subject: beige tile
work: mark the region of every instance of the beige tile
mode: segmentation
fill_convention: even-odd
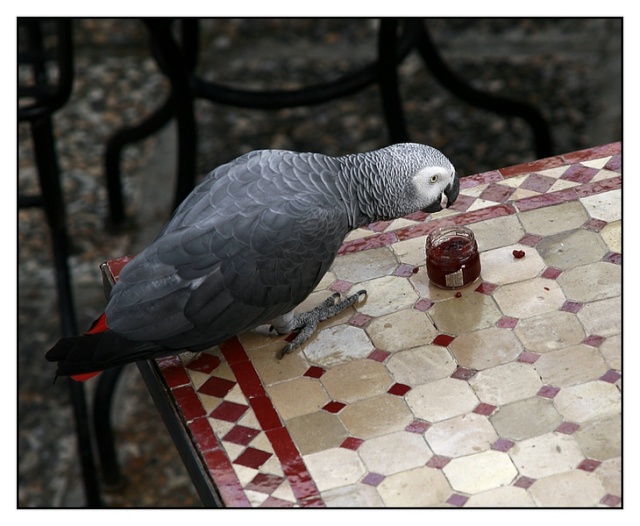
[[[371,237],[377,234],[377,232],[364,228],[360,228],[350,232],[345,238],[344,242]]]
[[[545,236],[556,234],[567,230],[571,230],[579,227],[590,218],[582,205],[578,202],[568,202],[563,204],[526,211],[519,214],[520,220],[527,233]]]
[[[364,359],[366,360],[356,360],[332,367],[321,377],[320,381],[332,399],[347,403],[381,394],[387,391],[393,382],[385,366],[377,361]]]
[[[622,225],[621,221],[616,221],[606,225],[600,232],[600,235],[610,251],[614,252],[621,253],[622,249]]]
[[[415,387],[404,396],[415,417],[432,422],[436,422],[467,413],[473,410],[479,403],[478,398],[467,382],[451,378],[446,378]]]
[[[580,423],[592,420],[609,417],[620,414],[621,406],[621,393],[615,385],[602,381],[594,381],[561,389],[554,399],[557,408],[566,420]]]
[[[608,494],[619,496],[622,497],[622,460],[620,456],[612,459],[605,460],[594,472],[602,484]]]
[[[583,302],[595,301],[608,298],[619,296],[621,292],[621,270],[620,265],[601,261],[567,270],[558,277],[557,282],[562,288],[567,298],[572,301]]]
[[[344,448],[335,447],[327,450],[304,455],[303,459],[319,490],[324,491],[356,483],[366,472],[365,467],[355,451]]]
[[[277,354],[283,347],[286,342],[269,345],[268,347],[246,351],[252,363],[265,385],[269,385],[299,377],[309,368],[309,364],[305,357],[303,352],[297,350],[287,356],[283,359],[278,359]]]
[[[517,243],[525,234],[525,232],[516,215],[510,215],[508,216],[491,219],[468,225],[475,235],[478,248],[481,254],[496,248]]]
[[[386,365],[395,381],[406,385],[415,386],[450,376],[455,370],[457,366],[456,362],[446,347],[435,345],[427,345],[392,354]]]
[[[528,490],[539,506],[552,508],[589,507],[595,507],[606,493],[601,483],[595,475],[582,470],[575,470],[550,476],[536,481]]]
[[[517,282],[536,277],[545,267],[545,263],[535,248],[529,246],[518,244],[512,244],[481,253],[481,273],[482,279],[488,282],[496,284],[504,284]],[[514,257],[513,252],[516,250],[525,252],[525,257],[519,259]]]
[[[324,329],[316,334],[313,339],[307,342],[303,349],[303,353],[311,363],[327,367],[346,362],[350,360],[359,359],[367,356],[374,350],[374,346],[363,329],[348,325],[339,325]]]
[[[507,454],[492,450],[454,459],[443,468],[443,472],[454,490],[470,494],[478,493],[509,484],[517,477],[518,471]]]
[[[380,248],[362,251],[349,254],[336,258],[332,266],[332,270],[339,279],[354,283],[358,283],[389,275],[397,268],[398,263],[391,249],[387,247]]]
[[[488,450],[493,442],[499,438],[494,428],[486,417],[473,413],[468,413],[432,425],[425,433],[425,438],[434,453],[453,458],[476,453]]]
[[[460,366],[471,369],[480,370],[489,368],[515,360],[519,356],[523,349],[521,344],[511,330],[492,327],[484,329],[461,334],[448,346]]]
[[[560,473],[566,472],[574,468],[585,458],[574,438],[568,435],[560,433],[549,433],[521,441],[515,444],[508,452],[521,475],[537,479]]]
[[[368,293],[365,301],[357,305],[357,311],[367,315],[376,317],[395,312],[401,309],[410,307],[419,300],[418,295],[406,278],[393,276],[380,277],[373,280],[360,283],[352,288],[348,294],[356,293],[358,290],[365,289]]]
[[[425,465],[433,455],[423,436],[419,434],[404,431],[400,431],[365,441],[358,449],[358,453],[366,466],[369,472],[385,475],[389,475]]]
[[[378,493],[375,487],[367,484],[358,483],[323,491],[322,498],[326,506],[330,508],[379,508],[384,506],[384,502]]]
[[[602,461],[620,456],[622,452],[622,446],[621,442],[622,438],[621,419],[619,415],[611,417],[583,423],[580,427],[573,435],[585,455],[590,458]]]
[[[622,194],[621,190],[612,190],[612,191],[596,194],[581,198],[580,201],[584,206],[591,217],[609,222],[620,220],[622,211]]]
[[[284,420],[305,414],[316,412],[329,401],[329,397],[318,380],[305,377],[301,377],[289,381],[283,382],[267,387],[267,392],[279,414]]]
[[[620,334],[608,337],[601,345],[599,349],[607,364],[610,368],[621,371],[622,366],[621,362],[622,356],[622,339]]]
[[[621,333],[621,327],[622,307],[621,296],[617,297],[585,304],[577,314],[578,317],[584,326],[588,334],[593,334],[605,337],[617,335]]]
[[[405,309],[394,312],[373,320],[365,330],[368,334],[376,348],[392,352],[430,344],[437,335],[437,331],[425,313],[414,309]]]
[[[525,489],[513,486],[503,486],[473,495],[468,499],[464,506],[468,508],[528,508],[535,507],[535,502]]]
[[[388,394],[383,394],[350,404],[341,410],[338,416],[351,435],[363,439],[367,439],[402,430],[415,419],[404,400],[400,397]]]
[[[526,281],[504,285],[498,288],[493,295],[501,310],[505,315],[520,318],[526,318],[554,311],[563,305],[566,300],[562,290],[554,279],[535,278]]]
[[[540,240],[535,248],[548,266],[564,269],[568,269],[602,260],[609,250],[599,233],[583,229],[577,229],[572,231],[564,232]]]
[[[481,401],[498,406],[534,396],[543,385],[533,365],[517,362],[513,362],[479,372],[470,379],[469,383]]]
[[[421,266],[418,272],[409,277],[410,282],[421,298],[427,298],[435,302],[454,298],[457,293],[464,295],[472,293],[479,286],[479,281],[477,280],[473,283],[459,289],[443,289],[435,286],[430,282],[425,266]]]
[[[489,419],[500,436],[514,441],[527,439],[550,432],[557,428],[563,420],[553,404],[552,400],[539,397],[532,397],[501,406]]]
[[[303,415],[289,419],[286,423],[287,427],[299,450],[303,454],[313,453],[335,447],[338,447],[349,434],[337,416],[325,411],[316,411],[318,412]]]
[[[421,467],[398,473],[385,478],[377,487],[378,492],[387,507],[424,507],[442,504],[451,493],[451,488],[441,470],[424,467]]]
[[[609,369],[597,348],[585,345],[577,345],[545,354],[544,354],[533,364],[540,375],[544,384],[560,387],[564,387],[597,379]]]
[[[583,341],[586,335],[584,329],[577,316],[572,313],[561,311],[554,311],[537,316],[520,320],[514,331],[527,350],[538,353],[546,353],[577,344]]]
[[[462,296],[458,298],[454,296],[445,301],[438,302],[429,309],[428,313],[439,331],[449,334],[456,335],[493,326],[498,319],[502,316],[491,296],[470,290],[461,291]]]
[[[392,249],[401,263],[418,267],[422,267],[418,272],[425,272],[424,267],[426,263],[426,237],[419,237],[398,242],[392,245]]]

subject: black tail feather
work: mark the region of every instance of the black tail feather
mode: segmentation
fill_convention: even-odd
[[[67,376],[95,372],[114,367],[122,366],[140,359],[150,358],[160,355],[167,355],[177,351],[170,351],[150,342],[134,342],[109,331],[92,334],[86,334],[79,336],[61,339],[46,353],[45,358],[49,361],[58,363],[56,376]]]

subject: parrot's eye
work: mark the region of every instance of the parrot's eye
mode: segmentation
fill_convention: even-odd
[[[430,184],[432,184],[436,183],[438,179],[438,175],[432,175],[429,180]]]

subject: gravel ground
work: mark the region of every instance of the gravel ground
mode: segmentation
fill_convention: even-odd
[[[169,86],[149,54],[145,29],[137,20],[88,19],[75,21],[76,75],[72,100],[54,116],[73,253],[71,260],[79,325],[85,328],[104,308],[98,265],[105,259],[134,252],[149,241],[170,212],[174,155],[172,125],[153,137],[126,148],[122,165],[128,213],[134,221],[126,231],[111,235],[104,227],[107,209],[103,162],[105,140],[122,126],[138,122],[163,102]],[[435,19],[428,21],[434,37],[450,67],[477,88],[536,104],[552,125],[556,154],[621,140],[621,22],[614,19]],[[43,360],[43,354],[60,336],[47,226],[39,209],[18,210],[18,477],[17,508],[77,507],[84,504],[71,415],[63,383],[52,384],[53,368]],[[374,59],[377,21],[332,19],[238,20],[224,19],[203,21],[201,73],[207,79],[250,88],[293,88],[332,78]],[[312,107],[271,111],[241,110],[198,101],[198,172],[203,175],[214,167],[249,150],[263,148],[310,150],[336,155],[379,148],[387,143],[378,90],[373,86],[345,99]],[[530,130],[521,120],[501,117],[472,107],[450,95],[424,69],[418,56],[411,54],[401,67],[402,90],[411,138],[442,149],[462,174],[471,174],[535,159]],[[105,504],[114,507],[196,507],[200,505],[184,469],[134,366],[120,380],[114,411],[119,455],[128,484],[122,490],[104,493]],[[38,190],[28,126],[19,124],[18,187],[24,194]]]

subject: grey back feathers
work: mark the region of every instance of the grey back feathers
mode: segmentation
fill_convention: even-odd
[[[346,234],[351,230],[376,220],[391,219],[434,206],[439,209],[440,198],[453,187],[456,176],[452,165],[438,150],[418,144],[400,144],[372,152],[339,157],[275,150],[253,151],[213,170],[189,195],[151,245],[124,267],[106,310],[108,326],[115,332],[133,341],[152,341],[170,349],[203,349],[270,320],[291,310],[309,295],[329,268]]]

